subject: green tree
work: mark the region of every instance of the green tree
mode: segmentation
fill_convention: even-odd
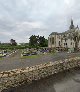
[[[34,47],[47,47],[48,45],[48,40],[43,37],[45,36],[41,36],[37,35],[39,36],[32,35],[29,39],[30,39],[29,42],[29,46]]]
[[[11,39],[10,42],[12,46],[16,46],[17,44],[15,40],[13,39]]]
[[[37,45],[37,37],[34,35],[33,35],[28,39],[30,39],[29,42],[29,46],[36,47]]]
[[[46,47],[48,42],[47,39],[46,40],[43,35],[43,38],[41,35],[39,38],[39,43],[40,47]]]

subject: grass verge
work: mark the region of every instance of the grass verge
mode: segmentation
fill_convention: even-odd
[[[48,53],[46,54],[35,55],[27,56],[22,56],[21,59],[32,59],[39,58],[43,56],[52,55],[56,55],[58,53]]]
[[[25,59],[30,58],[32,59],[41,57],[43,55],[33,55],[29,56],[22,56],[21,59]]]

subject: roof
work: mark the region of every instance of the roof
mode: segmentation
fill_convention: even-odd
[[[60,33],[56,32],[53,32],[49,35],[62,35],[66,33],[64,32]]]
[[[59,35],[58,34],[57,32],[53,32],[49,35],[57,35],[55,34]]]
[[[64,32],[60,33],[56,32],[53,32],[49,35],[63,35],[74,32],[73,28],[72,30],[68,30]]]

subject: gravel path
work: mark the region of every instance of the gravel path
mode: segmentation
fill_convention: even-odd
[[[20,68],[24,68],[28,66],[32,66],[38,64],[44,63],[47,62],[51,62],[49,61],[53,62],[57,60],[61,60],[67,58],[78,56],[80,56],[80,52],[78,53],[67,53],[63,52],[61,53],[57,53],[53,55],[53,54],[44,55],[37,58],[31,58],[21,59],[20,55],[21,53],[21,51],[17,51],[17,52],[8,57],[3,58],[5,59],[0,60],[0,71],[11,70],[11,69]]]

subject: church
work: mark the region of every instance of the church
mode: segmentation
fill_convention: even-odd
[[[71,18],[71,23],[69,28],[70,29],[66,31],[61,33],[55,32],[53,32],[49,35],[48,40],[48,47],[51,48],[59,48],[57,49],[62,48],[69,48],[67,49],[71,48],[75,48],[77,46],[79,49],[80,47],[80,31],[78,25],[76,26],[78,27],[75,27],[72,19]]]

